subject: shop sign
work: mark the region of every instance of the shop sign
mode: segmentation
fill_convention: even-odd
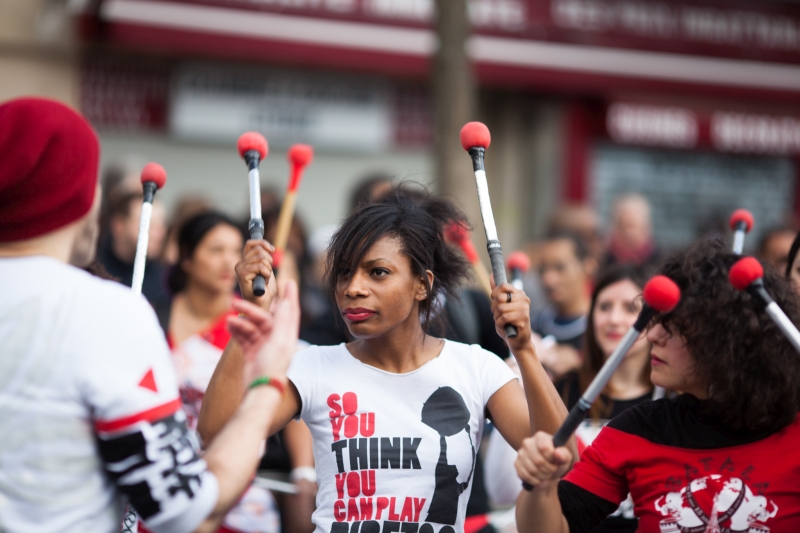
[[[174,72],[169,123],[170,132],[178,138],[223,142],[234,140],[244,131],[254,130],[263,133],[273,146],[287,146],[297,142],[306,142],[320,149],[361,152],[384,151],[393,142],[394,128],[389,84],[369,78],[283,71],[267,71],[249,68],[233,68],[187,63]]]
[[[627,144],[682,149],[702,148],[735,153],[785,155],[800,155],[800,117],[740,112],[736,111],[693,109],[685,107],[662,106],[639,103],[617,102],[608,106],[605,116],[606,134],[618,144]]]
[[[501,35],[530,40],[593,45],[620,48],[657,50],[695,55],[707,55],[738,58],[752,57],[757,50],[759,60],[789,61],[800,59],[800,15],[785,6],[753,2],[745,8],[707,0],[652,1],[648,0],[468,0],[468,12],[472,25],[479,34]],[[219,7],[366,23],[430,28],[433,24],[435,12],[434,0],[169,0],[176,4]],[[122,0],[112,0],[110,4],[118,4]]]
[[[617,142],[625,144],[636,144],[677,148],[691,148],[697,145],[698,137],[698,118],[691,110],[677,107],[663,107],[622,103],[615,103],[607,111],[607,128],[611,138]]]
[[[771,53],[785,53],[796,54],[800,52],[800,19],[784,10],[763,6],[759,9],[754,3],[746,9],[735,6],[711,5],[698,2],[627,0],[551,0],[551,16],[557,26],[592,33],[625,36],[636,39],[645,38],[654,42],[661,40],[664,46],[687,45],[707,45],[745,49],[749,48]]]
[[[711,140],[714,146],[721,151],[772,154],[800,154],[800,120],[793,117],[787,117],[727,112],[716,112],[712,115],[710,124]]]

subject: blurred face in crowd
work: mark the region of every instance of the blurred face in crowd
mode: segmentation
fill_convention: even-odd
[[[608,357],[619,344],[622,338],[635,322],[641,309],[641,289],[630,280],[622,280],[608,286],[597,295],[593,316],[594,337],[604,355]],[[647,340],[643,334],[636,342],[628,353],[627,357],[632,357],[646,352],[648,348]]]
[[[543,243],[541,250],[540,272],[542,284],[551,303],[560,311],[568,310],[586,297],[588,273],[588,261],[579,259],[576,253],[575,244],[569,239],[555,239]]]
[[[191,257],[184,260],[181,266],[188,276],[190,286],[195,285],[212,292],[221,293],[230,293],[236,285],[235,266],[241,257],[243,246],[243,239],[239,230],[226,224],[218,224],[205,235],[195,249]]]
[[[142,198],[135,198],[130,201],[128,215],[118,214],[112,217],[110,221],[110,228],[113,241],[114,251],[118,257],[124,261],[130,262],[134,260],[138,237],[142,206]],[[165,211],[160,201],[154,200],[150,224],[147,256],[150,260],[159,256],[163,246],[166,233]]]
[[[92,207],[87,215],[79,221],[79,226],[77,235],[73,245],[69,262],[71,265],[83,268],[87,266],[94,260],[97,246],[97,240],[99,233],[99,218],[101,202],[101,187],[98,185]]]
[[[351,334],[358,339],[376,338],[408,321],[414,321],[419,324],[418,304],[427,297],[427,290],[421,276],[414,274],[410,258],[402,252],[402,243],[397,237],[383,236],[366,253],[354,271],[348,275],[340,275],[337,281],[336,296],[337,305]],[[433,274],[428,272],[428,280],[433,283]]]
[[[773,233],[764,243],[760,251],[760,259],[774,266],[780,272],[785,272],[788,260],[788,255],[792,244],[796,235],[794,232],[786,231]]]
[[[651,240],[652,233],[650,209],[648,203],[644,198],[632,197],[632,198],[621,200],[616,204],[614,212],[614,236],[620,243],[634,249],[640,248],[648,244]]]
[[[692,394],[701,400],[708,397],[708,387],[699,382],[695,374],[695,361],[686,345],[686,341],[681,335],[670,332],[662,324],[658,323],[647,331],[646,339],[652,344],[651,353],[651,380],[654,385],[669,389]]]
[[[568,204],[559,208],[553,215],[550,222],[550,226],[555,229],[559,229],[573,232],[581,236],[591,252],[592,257],[599,260],[602,256],[604,252],[604,244],[600,229],[600,223],[596,212],[591,206],[580,204]]]
[[[800,253],[798,253],[793,262],[792,267],[790,271],[790,279],[796,291],[800,294]]]

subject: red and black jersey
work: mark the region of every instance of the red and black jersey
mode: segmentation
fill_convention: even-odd
[[[625,412],[610,422],[586,450],[574,468],[559,485],[559,498],[571,533],[589,532],[631,493],[640,533],[800,533],[800,454],[797,449],[800,438],[800,418],[786,428],[775,428],[757,433],[734,430],[720,423],[704,403],[689,395],[682,395],[677,398],[644,403]]]

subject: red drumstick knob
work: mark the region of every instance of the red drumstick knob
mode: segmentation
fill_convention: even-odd
[[[167,175],[165,169],[158,163],[151,162],[144,167],[141,173],[141,180],[142,184],[149,183],[147,182],[155,183],[157,189],[161,189],[165,184],[167,179]]]
[[[729,272],[729,280],[736,289],[742,291],[748,288],[755,281],[763,277],[764,273],[763,267],[758,260],[752,257],[744,257],[735,263],[731,268]]]
[[[460,132],[460,140],[463,148],[468,151],[472,148],[479,147],[484,149],[488,148],[491,142],[491,136],[489,130],[486,125],[480,122],[469,122],[463,126]]]
[[[676,307],[680,300],[681,295],[680,290],[676,283],[666,276],[661,275],[657,275],[647,282],[643,290],[643,297],[646,304],[658,312],[665,313],[671,311]]]
[[[245,157],[246,152],[254,151],[258,152],[260,161],[266,158],[268,153],[268,145],[264,136],[257,132],[246,132],[240,136],[237,142],[237,149],[241,157]]]

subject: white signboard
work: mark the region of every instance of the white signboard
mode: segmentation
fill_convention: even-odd
[[[711,141],[717,149],[725,151],[773,154],[795,154],[800,153],[800,120],[793,117],[781,117],[728,112],[717,112],[712,115],[711,124]]]
[[[190,63],[177,68],[173,77],[169,124],[170,132],[178,138],[226,142],[234,141],[245,131],[257,131],[265,135],[271,146],[285,147],[298,142],[311,144],[318,149],[358,152],[373,152],[388,149],[393,139],[393,122],[390,85],[378,80],[367,78],[238,67],[228,67]]]
[[[615,103],[609,109],[607,115],[607,128],[613,140],[626,144],[640,144],[678,148],[692,148],[697,144],[698,136],[698,120],[694,113],[687,109],[679,108],[620,103]]]

